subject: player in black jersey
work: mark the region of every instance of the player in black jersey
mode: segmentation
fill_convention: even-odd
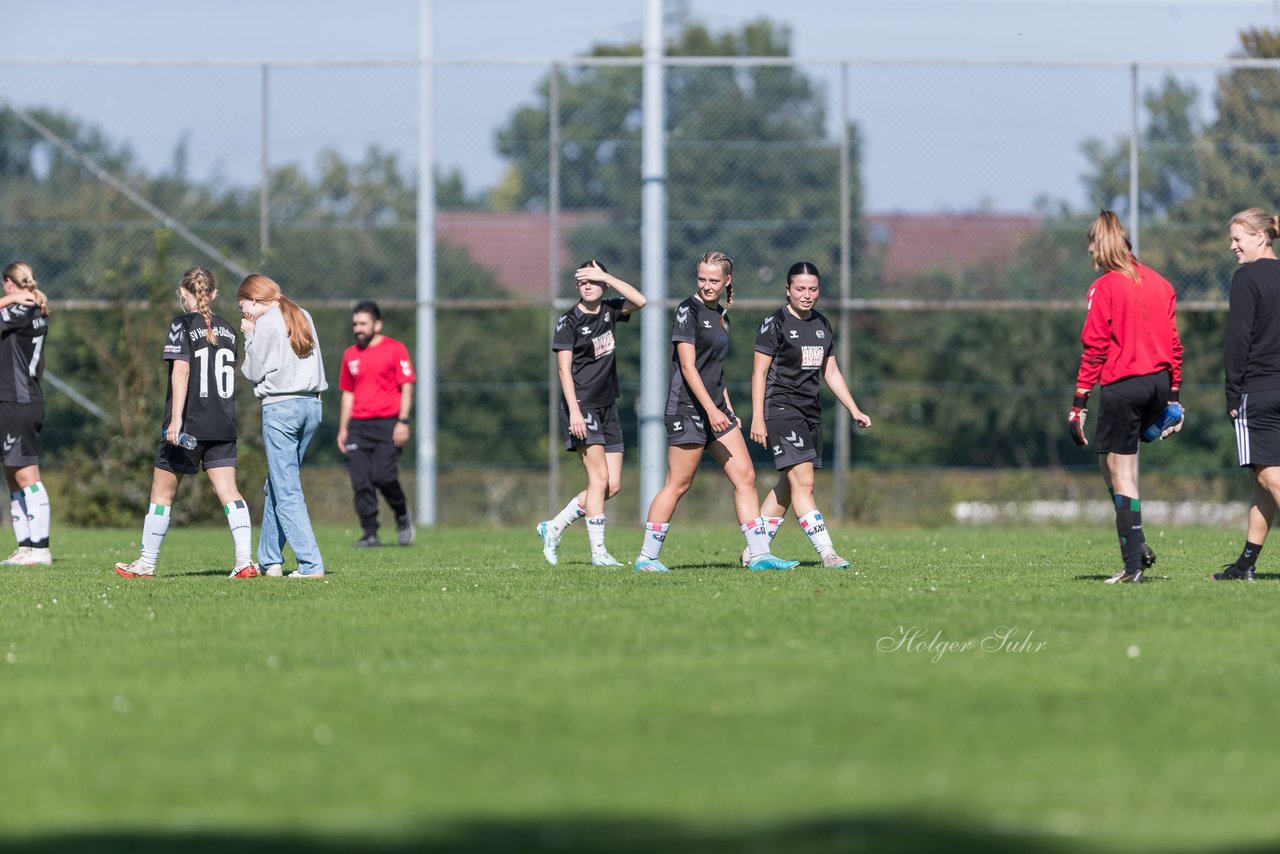
[[[38,289],[32,268],[27,263],[15,262],[5,267],[3,274],[4,295],[0,299],[0,429],[3,433],[0,455],[11,498],[11,513],[17,544],[16,551],[1,563],[8,565],[50,565],[52,561],[49,545],[50,505],[39,471],[40,435],[43,426],[44,404],[41,383],[44,366],[44,346],[47,339],[49,309],[46,295]]]
[[[155,463],[149,508],[144,521],[140,557],[132,563],[116,563],[115,570],[122,578],[154,578],[158,555],[169,526],[173,501],[183,476],[197,473],[202,464],[227,516],[235,547],[235,565],[230,578],[251,578],[261,574],[251,558],[251,525],[248,508],[236,484],[236,439],[234,385],[237,362],[237,333],[227,321],[212,312],[211,305],[217,294],[213,273],[199,266],[185,271],[176,295],[185,313],[170,322],[162,354],[169,368],[162,437]],[[185,448],[178,442],[183,433],[196,440],[194,448]]]
[[[607,273],[605,266],[594,260],[582,263],[574,275],[580,301],[557,321],[551,349],[556,353],[562,390],[561,425],[565,448],[578,454],[587,473],[588,487],[573,498],[555,518],[539,523],[536,530],[543,542],[543,555],[550,564],[557,564],[557,550],[562,532],[578,518],[586,516],[593,566],[622,566],[606,549],[604,502],[619,492],[624,446],[616,405],[618,390],[615,357],[615,326],[645,306],[645,297],[633,286]],[[621,298],[604,299],[604,294],[611,287]]]
[[[697,291],[678,305],[673,320],[671,367],[665,417],[668,440],[668,473],[663,487],[654,497],[648,510],[641,552],[633,565],[636,572],[669,572],[659,558],[676,505],[690,487],[705,450],[709,450],[734,486],[735,507],[747,545],[748,562],[752,569],[789,569],[798,563],[773,558],[755,487],[755,472],[722,375],[729,348],[729,319],[725,308],[732,305],[732,259],[720,252],[707,252],[699,260],[697,267]],[[726,306],[720,304],[721,296],[727,294]]]
[[[790,268],[787,279],[787,303],[763,321],[757,334],[752,381],[753,418],[751,428],[751,439],[771,449],[780,477],[760,506],[772,537],[782,523],[787,507],[791,506],[801,526],[820,555],[825,568],[847,568],[850,564],[837,554],[813,496],[814,469],[822,464],[822,442],[820,376],[860,428],[870,427],[871,419],[857,407],[832,352],[834,344],[832,326],[814,307],[820,295],[820,275],[815,265],[800,261]]]

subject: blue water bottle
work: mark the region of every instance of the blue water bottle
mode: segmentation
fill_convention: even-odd
[[[1150,443],[1160,438],[1163,432],[1183,418],[1183,409],[1178,402],[1170,402],[1162,413],[1153,423],[1146,427],[1141,436],[1143,443]]]

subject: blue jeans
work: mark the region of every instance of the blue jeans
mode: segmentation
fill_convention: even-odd
[[[283,563],[283,549],[286,542],[292,547],[301,571],[324,571],[323,561],[311,525],[300,480],[300,465],[305,452],[321,421],[321,401],[317,398],[297,398],[262,406],[262,430],[268,470],[262,523],[257,554],[260,566]]]

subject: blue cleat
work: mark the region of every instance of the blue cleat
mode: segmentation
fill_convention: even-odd
[[[634,564],[634,571],[639,572],[668,573],[672,571],[657,559],[650,559],[638,558]]]
[[[558,561],[557,551],[560,539],[559,535],[552,532],[551,525],[549,521],[544,521],[537,524],[536,531],[543,543],[543,551],[544,557],[549,564],[556,565]]]
[[[757,558],[749,563],[749,569],[754,571],[763,570],[787,570],[798,566],[800,562],[785,560],[768,554]]]

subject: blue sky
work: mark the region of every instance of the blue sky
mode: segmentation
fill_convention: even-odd
[[[1219,61],[1235,49],[1237,32],[1248,26],[1280,26],[1280,12],[1271,0],[1228,2],[977,0],[689,0],[688,14],[716,29],[736,28],[749,18],[768,17],[792,28],[794,55],[803,60],[853,59],[851,107],[866,140],[863,168],[869,210],[1027,210],[1040,194],[1081,204],[1079,142],[1090,135],[1113,139],[1128,131],[1128,68],[977,66],[941,62],[1008,61],[1142,63],[1141,82],[1154,86],[1172,64]],[[418,51],[418,0],[166,0],[25,0],[0,0],[6,35],[5,59],[272,60],[413,59]],[[132,146],[146,165],[163,168],[180,140],[187,139],[191,175],[236,184],[254,181],[258,168],[260,78],[256,68],[130,68],[0,65],[0,94],[24,106],[51,106],[84,117]],[[398,152],[412,165],[416,135],[416,76],[411,69],[336,71],[283,69],[271,73],[270,162],[312,166],[321,146],[355,159],[372,143]],[[568,58],[598,43],[639,38],[644,0],[434,0],[434,48],[437,58],[451,60]],[[529,102],[533,85],[544,70],[534,66],[445,66],[437,72],[435,115],[438,165],[461,170],[473,190],[493,184],[503,165],[493,151],[493,132],[517,104]],[[1172,72],[1211,93],[1212,71],[1179,67]],[[838,78],[828,65],[805,68],[835,92]],[[933,61],[922,65],[875,64],[917,59]]]

